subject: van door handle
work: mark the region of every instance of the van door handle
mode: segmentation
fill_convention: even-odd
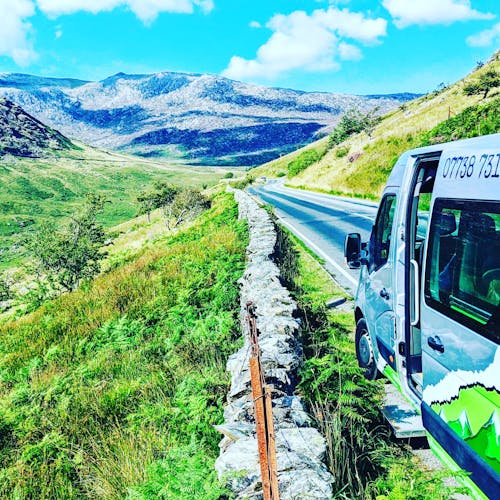
[[[430,347],[434,350],[444,353],[445,348],[440,339],[439,336],[435,336],[437,337],[429,337],[427,342]]]
[[[385,287],[380,290],[380,296],[385,299],[388,300],[389,300],[390,296]]]
[[[410,326],[417,326],[419,322],[420,316],[420,299],[419,295],[420,291],[419,276],[419,266],[416,260],[412,259],[410,262],[411,272],[410,277],[411,275],[413,283],[412,298],[413,302],[412,307],[413,308],[412,315],[410,319]]]

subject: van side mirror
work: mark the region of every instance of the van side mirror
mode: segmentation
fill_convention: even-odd
[[[350,269],[359,269],[361,266],[361,237],[359,233],[349,233],[346,237],[344,250],[344,254],[347,264]]]

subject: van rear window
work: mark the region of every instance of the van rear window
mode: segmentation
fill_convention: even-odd
[[[434,205],[429,236],[424,293],[427,304],[462,324],[495,342],[500,344],[500,202],[483,202],[443,199],[437,199]]]

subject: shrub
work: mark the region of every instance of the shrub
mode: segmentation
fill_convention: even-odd
[[[316,162],[322,157],[317,151],[313,149],[308,150],[304,151],[288,164],[288,177],[291,178],[297,175]]]
[[[500,73],[493,69],[490,69],[479,75],[478,79],[464,86],[463,90],[465,95],[472,95],[483,94],[481,98],[485,99],[490,91],[496,88],[500,87]]]
[[[351,109],[344,113],[339,122],[330,136],[328,144],[328,149],[330,149],[344,141],[352,135],[364,131],[371,137],[374,128],[381,118],[374,116],[378,109],[375,109],[364,115],[355,109]]]
[[[254,177],[248,174],[247,175],[244,179],[230,182],[230,186],[234,188],[235,189],[244,189],[250,184],[255,181]]]
[[[336,149],[335,153],[335,157],[337,158],[341,158],[347,156],[348,153],[350,148],[346,146],[344,147],[340,147]]]

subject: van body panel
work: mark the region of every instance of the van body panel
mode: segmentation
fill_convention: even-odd
[[[376,340],[378,349],[384,359],[389,362],[388,355],[380,347],[379,340],[393,356],[394,354],[394,311],[392,303],[391,285],[392,279],[392,266],[386,265],[379,270],[372,273],[368,281],[365,294],[367,302],[373,305],[370,309],[371,313],[366,318],[368,323],[374,330],[373,334]],[[384,299],[379,293],[385,288],[389,295],[389,299]]]
[[[480,291],[480,276],[472,270],[489,262],[495,269],[486,271],[483,275],[500,272],[500,200],[500,141],[492,142],[483,140],[472,147],[471,143],[452,145],[442,155],[437,172],[433,194],[432,213],[434,218],[446,214],[456,218],[457,229],[451,234],[456,240],[456,267],[454,281],[457,288],[450,292],[449,301],[457,301],[449,307],[460,313],[450,318],[451,312],[435,310],[442,298],[433,296],[432,285],[421,297],[422,327],[423,402],[428,410],[436,414],[460,440],[450,454],[466,470],[474,474],[474,455],[478,455],[487,469],[482,472],[496,482],[500,473],[500,346],[480,332],[488,324],[487,317],[481,317],[481,307],[471,303],[478,297],[488,306],[499,308],[498,299],[493,302],[487,296],[487,290]],[[432,268],[423,270],[427,280],[432,282],[433,249],[426,248],[427,263]],[[437,336],[441,341],[444,353],[429,347]],[[427,245],[432,241],[449,239],[448,235],[440,237],[429,235]],[[460,456],[465,453],[469,458],[470,466],[460,463]],[[469,214],[477,214],[471,225],[464,225]],[[488,234],[480,227],[486,219],[489,223]],[[435,434],[436,440],[446,447],[443,436]],[[484,234],[474,242],[474,231]],[[488,204],[481,200],[494,200]],[[441,282],[438,288],[442,296]]]
[[[480,137],[406,151],[395,164],[383,195],[396,194],[396,200],[387,261],[381,268],[362,266],[356,300],[357,307],[365,317],[377,367],[421,411],[431,443],[436,452],[467,472],[484,494],[472,487],[476,497],[490,496],[500,481],[500,134]],[[382,200],[368,247],[368,261],[374,263],[370,252],[379,251],[375,236],[380,233]]]
[[[500,488],[500,475],[490,467],[480,454],[475,452],[472,448],[463,446],[463,441],[453,431],[450,426],[443,422],[423,401],[422,406],[422,414],[424,426],[428,429],[432,437],[430,441],[433,450],[439,447],[436,451],[439,457],[439,448],[444,449],[449,458],[455,463],[450,467],[454,470],[460,469],[468,473],[467,479],[472,479],[473,483],[472,485],[465,478],[462,482],[467,486],[472,487],[472,492],[476,498],[488,498],[492,500],[497,499]],[[481,491],[476,491],[478,486]]]

